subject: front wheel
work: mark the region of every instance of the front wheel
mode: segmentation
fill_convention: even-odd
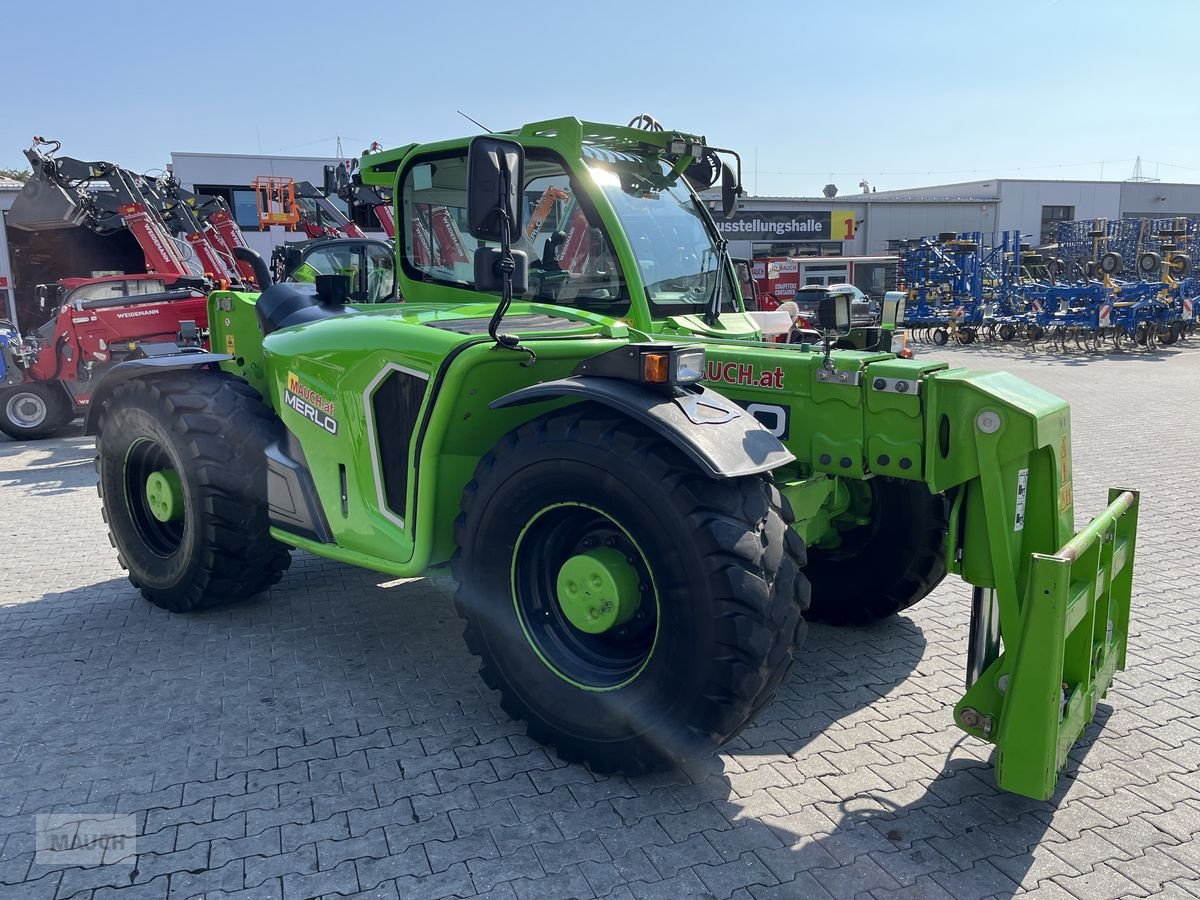
[[[932,494],[922,482],[876,477],[867,482],[851,483],[850,488],[870,496],[859,496],[859,505],[866,512],[867,523],[844,532],[836,549],[810,548],[806,572],[812,584],[812,602],[809,619],[835,625],[863,625],[892,616],[925,598],[946,576],[945,548],[948,531],[949,503],[944,494]]]
[[[0,430],[15,440],[36,440],[51,437],[60,431],[74,418],[75,412],[73,403],[60,383],[55,381],[26,382],[0,392]]]
[[[130,580],[151,603],[176,613],[224,605],[256,594],[277,581],[291,561],[287,549],[270,537],[267,506],[265,446],[277,436],[279,422],[247,383],[222,373],[186,372],[132,379],[116,388],[103,407],[97,443],[97,466],[104,516],[121,565],[128,570]]]
[[[789,669],[805,632],[802,615],[809,602],[803,541],[788,526],[790,515],[773,484],[759,476],[716,481],[704,477],[666,439],[623,419],[585,405],[531,422],[508,435],[482,460],[463,497],[463,513],[457,525],[456,599],[469,649],[481,659],[481,678],[500,693],[504,711],[526,722],[531,737],[555,747],[562,759],[587,763],[597,771],[635,774],[667,768],[714,749],[738,733],[771,697]]]

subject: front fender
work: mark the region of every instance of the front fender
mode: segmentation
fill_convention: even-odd
[[[232,359],[231,355],[206,352],[180,352],[129,360],[111,367],[100,379],[92,394],[85,420],[84,432],[87,436],[97,434],[100,411],[117,386],[135,377],[173,369],[192,369],[210,366]]]
[[[603,404],[643,424],[675,445],[710,478],[719,479],[752,475],[772,470],[795,459],[792,453],[750,414],[723,395],[704,387],[686,388],[673,395],[633,382],[599,376],[571,376],[520,389],[496,399],[489,405],[494,409],[571,397]]]

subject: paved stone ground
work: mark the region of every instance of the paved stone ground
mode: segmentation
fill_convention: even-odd
[[[862,630],[813,629],[803,662],[756,724],[717,758],[692,773],[631,780],[598,777],[560,761],[527,739],[477,679],[442,581],[396,581],[302,555],[270,595],[229,610],[175,617],[144,603],[120,574],[100,523],[90,440],[77,436],[34,444],[0,443],[3,555],[0,573],[0,896],[17,898],[312,897],[660,898],[985,897],[1032,891],[1043,897],[1200,896],[1200,567],[1194,547],[1200,512],[1196,451],[1200,351],[1060,358],[960,347],[940,355],[980,367],[1008,368],[1067,397],[1074,406],[1076,498],[1081,520],[1102,505],[1108,485],[1140,486],[1144,497],[1130,663],[1080,745],[1053,801],[1043,804],[996,791],[985,747],[955,730],[949,715],[963,675],[968,593],[950,582],[903,618]],[[35,813],[132,813],[138,831],[136,864],[53,868],[33,863]]]

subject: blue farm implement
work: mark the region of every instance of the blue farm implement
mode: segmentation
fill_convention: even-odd
[[[1020,341],[1059,350],[1148,349],[1175,343],[1195,332],[1200,312],[1200,281],[1191,275],[1191,261],[1200,245],[1200,222],[1183,218],[1157,219],[1095,220],[1060,224],[1058,244],[1035,250],[1021,240],[1020,232],[945,234],[894,244],[908,301],[905,324],[913,338],[935,344]]]

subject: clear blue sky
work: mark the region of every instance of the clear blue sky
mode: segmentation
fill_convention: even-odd
[[[203,0],[197,3],[10,3],[4,11],[0,166],[22,166],[21,150],[35,133],[64,141],[64,153],[145,170],[165,165],[172,150],[333,155],[338,134],[350,156],[374,139],[388,145],[453,137],[474,132],[458,108],[494,129],[561,115],[620,123],[645,110],[670,127],[704,133],[712,143],[742,151],[747,189],[762,194],[817,194],[830,177],[847,194],[865,177],[879,189],[999,176],[1126,179],[1140,154],[1146,174],[1174,181],[1200,181],[1200,105],[1195,84],[1200,4],[1192,0],[1147,3],[1031,0],[1002,3],[835,0],[826,3],[600,2],[583,3],[403,2],[384,4]],[[511,24],[496,17],[502,7],[521,12]]]

